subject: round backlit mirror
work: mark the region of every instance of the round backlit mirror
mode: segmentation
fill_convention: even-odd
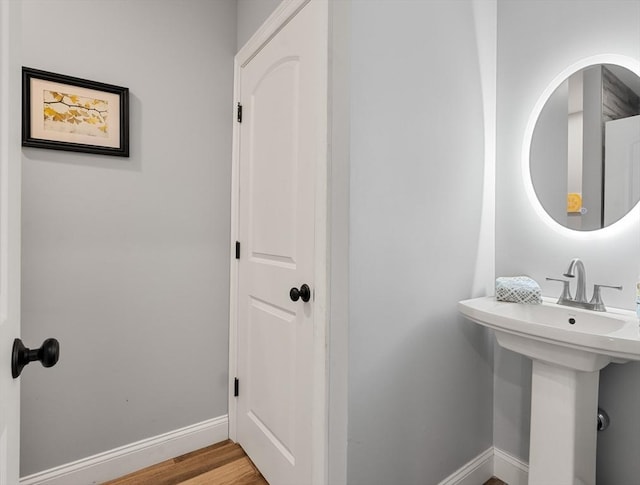
[[[594,64],[575,71],[557,86],[542,107],[533,130],[529,152],[529,170],[535,194],[547,214],[565,228],[582,231],[592,231],[606,227],[618,221],[633,209],[640,201],[640,76],[628,69],[616,64]]]

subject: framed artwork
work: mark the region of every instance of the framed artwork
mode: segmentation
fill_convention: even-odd
[[[126,157],[129,157],[129,109],[128,88],[111,85],[44,71],[23,67],[22,72],[23,93],[22,106],[22,146]]]

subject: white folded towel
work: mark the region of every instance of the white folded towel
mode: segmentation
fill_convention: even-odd
[[[502,301],[531,304],[542,304],[541,293],[541,289],[537,282],[530,278],[525,276],[517,276],[515,277],[498,277],[496,280],[496,299]]]

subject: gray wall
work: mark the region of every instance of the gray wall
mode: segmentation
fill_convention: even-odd
[[[237,6],[237,50],[240,50],[243,46],[275,9],[280,4],[280,0],[236,0]]]
[[[332,485],[345,485],[347,478],[348,413],[348,380],[349,312],[349,243],[350,213],[349,209],[350,189],[350,115],[351,5],[347,2],[331,2],[329,6],[330,35],[329,40],[329,97],[330,101],[329,166],[331,178],[329,197],[331,211],[330,222],[330,288],[329,303],[330,319],[328,332],[329,340],[328,466],[328,482]]]
[[[553,219],[566,226],[568,222],[567,207],[567,181],[568,177],[567,166],[568,136],[568,82],[563,82],[554,92],[545,104],[540,114],[532,136],[530,156],[531,175],[536,194],[547,212]]]
[[[622,229],[613,227],[602,232],[571,234],[548,225],[534,211],[524,191],[520,160],[524,130],[530,113],[539,96],[553,78],[569,65],[588,56],[609,52],[640,59],[640,2],[605,0],[578,2],[567,0],[545,2],[530,0],[511,1],[499,0],[498,7],[498,110],[496,250],[496,271],[498,275],[528,274],[542,284],[545,296],[558,296],[560,288],[544,281],[545,276],[560,276],[572,257],[581,257],[586,264],[589,291],[593,283],[624,284],[624,292],[606,292],[604,299],[610,306],[633,309],[635,280],[640,266],[640,220]],[[598,484],[636,483],[640,470],[637,452],[640,448],[640,421],[636,418],[640,403],[640,364],[612,365],[602,371],[600,405],[612,412],[613,425],[608,431],[599,434],[598,457]],[[530,362],[508,351],[497,349],[495,367],[494,441],[496,446],[523,459],[528,460],[530,373]]]
[[[492,445],[492,367],[489,336],[482,328],[459,317],[456,301],[471,297],[479,238],[483,179],[483,106],[472,2],[379,0],[352,2],[351,101],[349,395],[348,484],[435,484]]]
[[[332,290],[330,440],[329,474],[333,484],[403,484],[436,483],[492,445],[492,348],[488,333],[458,317],[456,301],[472,296],[472,284],[494,276],[474,274],[476,267],[487,268],[477,261],[482,202],[483,158],[483,106],[472,2],[390,1],[354,1],[349,11],[334,7],[332,85],[334,99],[351,100],[348,108],[333,104],[335,126],[341,126],[332,139],[333,207],[333,257],[350,265],[346,274],[333,265],[332,287],[341,289],[348,278],[348,303]],[[241,0],[238,5],[238,47],[251,36],[241,25],[257,25],[268,13],[245,10]],[[348,392],[348,461],[341,456],[344,420],[341,398]],[[348,349],[344,349],[346,319],[341,312],[349,309]],[[348,353],[348,389],[343,361]],[[349,219],[345,223],[341,209],[349,208]],[[350,147],[350,160],[339,150]],[[344,244],[349,244],[348,260],[344,258]],[[350,164],[350,174],[344,174],[345,164]],[[345,224],[349,227],[349,237],[344,236]],[[345,64],[350,64],[350,73],[344,73]],[[350,128],[342,122],[350,117]]]
[[[24,1],[24,64],[131,87],[132,96],[132,157],[128,160],[34,150],[24,150],[23,338],[33,346],[51,334],[62,340],[62,362],[52,370],[30,367],[23,378],[23,475],[226,413],[230,124],[227,109],[231,99],[232,57],[278,3],[272,0],[238,0],[237,15],[233,1],[131,1],[89,2],[29,0]],[[350,76],[343,93],[350,92],[351,134],[340,144],[351,147],[349,183],[339,196],[344,207],[350,204],[349,301],[340,304],[349,310],[348,483],[436,483],[492,444],[527,460],[530,362],[508,351],[496,350],[495,393],[492,397],[492,348],[486,332],[457,316],[456,301],[471,296],[480,235],[483,165],[483,110],[479,64],[471,2],[354,1],[348,16]],[[583,1],[578,22],[573,1],[542,2],[499,1],[497,274],[527,273],[539,280],[560,273],[573,255],[586,260],[590,282],[624,283],[625,292],[606,294],[609,304],[632,309],[632,288],[640,262],[640,229],[606,232],[607,236],[569,237],[544,225],[530,208],[520,183],[520,145],[528,114],[546,83],[571,62],[593,53],[614,52],[640,58],[639,2]],[[612,413],[613,427],[599,438],[598,473],[600,483],[630,483],[640,472],[638,463],[629,457],[640,447],[640,423],[633,419],[640,404],[639,365],[628,364],[603,370],[601,404]],[[48,21],[63,9],[72,26],[97,17],[117,27],[118,35],[108,39],[47,34]],[[210,111],[188,111],[196,123],[165,122],[167,90],[209,101]],[[558,288],[544,284],[543,292],[555,296]],[[98,52],[101,62],[86,62]]]
[[[232,61],[236,45],[236,9],[234,0],[121,0],[82,2],[67,0],[23,0],[23,65],[129,87],[131,91],[131,157],[127,159],[31,149],[23,149],[23,339],[27,345],[39,345],[45,337],[54,336],[62,342],[60,364],[49,371],[32,364],[22,376],[22,476],[227,413],[228,309]]]
[[[581,216],[581,228],[591,230],[600,228],[602,221],[602,102],[602,69],[598,66],[584,70],[584,92],[583,105],[584,111],[583,124],[584,135],[583,142],[583,206],[587,209],[587,213]]]

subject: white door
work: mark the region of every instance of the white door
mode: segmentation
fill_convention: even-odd
[[[614,223],[631,210],[640,199],[640,115],[605,122],[605,187],[604,194],[605,226]]]
[[[304,7],[240,69],[240,102],[242,106],[242,121],[240,125],[238,234],[241,247],[238,271],[237,324],[237,376],[239,380],[239,394],[237,398],[237,439],[271,485],[293,484],[303,485],[312,483],[312,435],[314,368],[314,320],[318,312],[314,300],[316,287],[314,277],[316,174],[318,159],[326,154],[326,118],[320,115],[326,108],[326,30],[325,5],[313,1]]]
[[[20,117],[20,65],[16,62],[15,41],[19,32],[16,32],[18,2],[10,2],[2,0],[0,4],[0,485],[14,485],[18,483],[19,471],[19,379],[13,379],[11,371],[11,355],[14,338],[19,337],[20,301],[20,145],[19,121]]]

